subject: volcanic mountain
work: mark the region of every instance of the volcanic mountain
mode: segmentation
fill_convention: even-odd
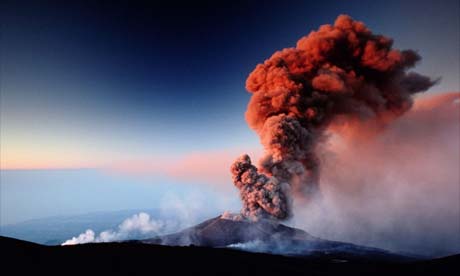
[[[161,236],[150,239],[144,240],[145,243],[150,243],[179,246],[191,245],[213,247],[221,247],[228,246],[233,244],[250,242],[257,240],[263,241],[282,240],[304,240],[313,241],[318,239],[299,229],[293,228],[268,220],[262,220],[255,222],[244,220],[235,220],[222,218],[222,216],[219,216],[205,221],[195,226],[186,229],[177,233]]]
[[[381,249],[362,246],[353,244],[322,239],[315,237],[300,229],[293,228],[270,220],[260,220],[255,222],[247,220],[237,220],[227,219],[219,216],[176,233],[160,236],[145,240],[137,241],[142,243],[175,246],[185,246],[224,247],[254,252],[259,252],[292,256],[311,257],[321,257],[321,256],[333,258],[335,256],[341,259],[366,259],[370,258],[375,259],[400,259],[405,257]]]

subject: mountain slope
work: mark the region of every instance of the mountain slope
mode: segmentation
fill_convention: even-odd
[[[256,240],[266,241],[275,239],[296,240],[319,240],[302,230],[293,228],[280,224],[269,221],[250,222],[248,221],[236,221],[222,218],[220,216],[209,220],[192,227],[191,227],[177,233],[162,236],[151,239],[144,240],[145,243],[149,243],[169,245],[175,245],[182,246],[191,244],[200,246],[219,247],[227,246],[232,244],[248,242]]]
[[[140,275],[152,274],[161,275],[302,275],[452,275],[458,275],[459,271],[460,255],[452,256],[448,258],[417,262],[391,262],[359,261],[339,262],[335,259],[321,257],[307,258],[299,258],[257,253],[251,253],[221,248],[195,247],[180,247],[153,245],[136,243],[113,243],[87,244],[71,246],[45,246],[8,238],[0,237],[0,257],[2,261],[2,270],[15,275]]]
[[[392,253],[385,250],[357,245],[349,243],[325,240],[313,236],[302,230],[290,227],[271,221],[263,221],[253,222],[244,220],[240,221],[225,219],[219,216],[179,232],[140,241],[141,243],[175,246],[187,246],[192,245],[210,247],[226,247],[253,252],[259,252],[292,256],[310,257],[315,256],[324,256],[328,258],[339,258],[344,261],[349,260],[360,260],[364,259],[381,260],[407,260],[412,258]]]

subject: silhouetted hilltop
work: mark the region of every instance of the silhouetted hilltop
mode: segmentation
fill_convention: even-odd
[[[0,242],[2,265],[2,271],[15,275],[143,275],[147,273],[155,275],[327,275],[458,275],[460,255],[427,261],[405,262],[362,260],[343,262],[338,259],[323,256],[307,258],[299,258],[257,253],[251,253],[228,249],[190,246],[184,247],[165,246],[137,243],[110,243],[86,244],[71,246],[44,246],[10,238],[0,237]]]

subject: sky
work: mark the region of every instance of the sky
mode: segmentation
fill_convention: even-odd
[[[332,23],[339,14],[347,14],[365,23],[372,31],[393,37],[396,48],[417,50],[423,59],[416,69],[418,73],[441,78],[441,82],[426,92],[433,94],[459,90],[460,44],[459,1],[370,1],[365,4],[361,1],[200,1],[192,3],[145,1],[3,1],[0,5],[1,30],[0,51],[0,134],[1,225],[50,215],[130,208],[154,208],[165,194],[172,193],[180,197],[195,193],[209,196],[212,205],[219,205],[213,194],[218,193],[230,198],[235,195],[229,174],[228,186],[223,193],[212,185],[216,178],[197,175],[209,162],[226,165],[222,155],[236,157],[240,151],[261,151],[258,138],[245,123],[244,114],[250,95],[245,90],[245,80],[255,66],[269,57],[274,51],[293,46],[298,39],[323,24]],[[144,167],[155,167],[157,174],[139,175]],[[229,199],[221,208],[238,208],[238,202]],[[198,189],[194,182],[211,183]],[[183,170],[186,164],[191,170]]]

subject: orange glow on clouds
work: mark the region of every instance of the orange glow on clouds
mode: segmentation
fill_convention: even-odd
[[[35,144],[17,138],[2,135],[0,154],[0,169],[4,170],[23,169],[69,169],[92,168],[99,166],[103,163],[103,159],[108,157],[106,155],[98,154],[93,150],[83,149],[67,145],[60,145],[42,144],[38,142]]]
[[[134,160],[115,163],[105,169],[113,173],[124,173],[136,175],[162,175],[175,178],[180,180],[195,181],[200,183],[213,184],[223,184],[218,187],[228,188],[233,186],[230,184],[231,178],[229,167],[242,150],[238,149],[224,151],[196,152],[176,158],[168,158],[163,156],[146,160]],[[451,120],[459,120],[459,108],[460,92],[434,95],[429,95],[416,99],[413,109],[399,119],[415,125],[413,126],[444,124]],[[331,136],[328,142],[324,146],[333,151],[340,152],[344,152],[351,142],[354,144],[366,141],[371,136],[377,134],[379,128],[371,128],[370,133],[367,129],[370,127],[357,124],[353,125],[348,124],[341,126],[340,137]],[[250,153],[256,162],[262,155],[262,148],[255,152],[250,150],[244,151]],[[377,166],[381,165],[386,160],[379,160],[380,154],[372,157],[373,162]],[[399,137],[404,140],[409,138]],[[379,129],[379,131],[384,131],[384,129]]]
[[[118,153],[108,153],[102,154],[95,149],[82,150],[75,145],[71,147],[64,145],[55,145],[51,143],[31,145],[26,140],[8,136],[2,132],[0,156],[0,169],[4,170],[15,169],[54,169],[101,168],[110,172],[143,175],[163,175],[183,180],[186,179],[196,181],[228,183],[230,179],[229,166],[243,149],[237,149],[222,151],[211,151],[186,153],[178,157],[159,156],[146,159],[127,158]],[[410,116],[418,111],[435,109],[447,103],[455,102],[460,105],[460,91],[433,95],[427,95],[417,98],[411,111],[402,117]],[[342,129],[339,133],[345,136],[349,135],[366,137],[369,133],[363,133],[363,127],[354,128],[350,125],[339,125]],[[255,156],[254,160],[258,160],[262,153],[260,148],[250,154]],[[453,117],[451,112],[445,115],[453,118],[459,120],[458,115]],[[115,160],[108,165],[108,160]],[[427,117],[427,123],[432,123]],[[245,150],[246,153],[252,150]]]
[[[332,133],[338,133],[341,137],[341,139],[357,142],[365,142],[371,138],[381,133],[388,126],[388,122],[392,122],[395,118],[395,114],[391,112],[386,112],[380,116],[377,120],[370,120],[364,121],[351,118],[345,118],[342,120],[339,118],[333,122],[329,128]],[[426,111],[430,111],[443,108],[445,113],[445,118],[442,120],[459,119],[455,114],[454,115],[456,108],[448,105],[459,104],[460,96],[460,92],[446,92],[448,93],[426,95],[416,98],[410,110],[400,118],[395,120],[401,120],[401,118],[412,118],[414,115],[421,116],[420,112]],[[425,120],[426,123],[434,123],[428,117]],[[432,113],[426,112],[424,116],[431,116]],[[420,123],[419,118],[417,123]]]
[[[87,159],[80,157],[70,157],[70,158],[66,155],[51,154],[47,153],[46,155],[40,152],[35,154],[20,152],[22,151],[16,151],[10,154],[9,153],[1,155],[0,168],[2,170],[25,170],[48,169],[73,169],[90,168],[95,167],[96,163],[90,163]]]
[[[186,154],[176,158],[169,158],[162,156],[157,158],[116,162],[104,169],[112,173],[118,173],[138,175],[161,175],[181,180],[202,182],[208,184],[229,184],[231,181],[230,166],[241,150],[240,148],[235,150],[219,151],[197,152]],[[261,152],[250,151],[256,156],[261,156]],[[232,187],[232,185],[225,185],[225,187]]]
[[[421,110],[431,110],[447,104],[460,104],[460,92],[446,92],[448,93],[444,93],[432,96],[422,97],[414,102],[412,109],[416,111]]]

